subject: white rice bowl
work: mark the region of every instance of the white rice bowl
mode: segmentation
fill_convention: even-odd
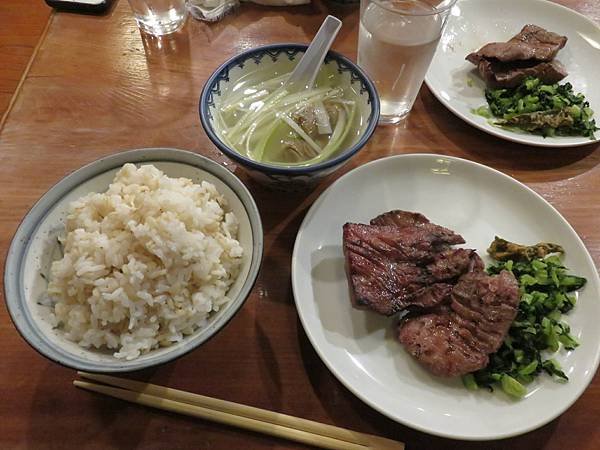
[[[154,166],[126,164],[117,174],[106,192],[89,194],[69,204],[66,222],[66,235],[61,240],[64,246],[64,257],[52,263],[48,288],[48,301],[52,311],[50,321],[70,340],[86,348],[110,349],[116,358],[131,360],[153,349],[170,346],[204,326],[211,313],[220,310],[228,301],[227,292],[238,276],[244,251],[237,239],[239,222],[213,184],[204,181],[197,185],[187,178],[169,178]]]

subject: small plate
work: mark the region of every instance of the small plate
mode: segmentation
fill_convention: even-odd
[[[600,291],[598,275],[591,257],[575,231],[559,213],[538,194],[512,178],[488,167],[462,159],[436,155],[402,155],[377,160],[351,171],[328,188],[312,206],[298,232],[292,260],[292,283],[297,310],[310,341],[326,365],[345,386],[375,409],[397,421],[425,432],[455,439],[484,440],[504,438],[527,432],[549,422],[568,408],[581,394],[594,376],[600,357],[600,328],[596,325],[600,312]],[[589,283],[580,293],[576,308],[565,318],[582,344],[574,351],[561,351],[556,356],[571,381],[560,385],[544,375],[530,385],[528,396],[520,401],[511,401],[501,392],[490,393],[484,389],[474,392],[466,390],[458,378],[446,379],[435,377],[420,366],[395,339],[395,319],[355,309],[350,304],[342,247],[342,227],[345,222],[367,222],[378,214],[393,209],[401,209],[421,212],[434,222],[457,231],[465,238],[467,247],[475,249],[489,263],[485,250],[496,235],[521,243],[554,242],[562,244],[566,250],[565,262],[572,272],[587,278]]]
[[[567,147],[587,145],[596,142],[586,137],[544,137],[523,132],[510,131],[491,125],[486,118],[474,114],[472,110],[487,104],[484,95],[485,85],[474,65],[465,60],[466,55],[490,42],[506,41],[519,32],[524,25],[531,23],[568,37],[567,45],[558,52],[556,59],[564,64],[569,74],[561,83],[570,82],[576,92],[584,93],[596,115],[600,114],[600,92],[597,75],[600,70],[600,28],[588,18],[566,7],[544,0],[461,0],[453,8],[447,25],[425,79],[426,84],[442,104],[464,121],[490,134],[513,142],[543,147]],[[600,131],[595,134],[600,139]]]

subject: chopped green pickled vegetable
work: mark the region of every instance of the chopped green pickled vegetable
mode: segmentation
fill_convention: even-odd
[[[538,366],[538,362],[539,361],[535,360],[518,370],[520,376],[521,375],[522,376],[529,375],[535,372]]]
[[[478,385],[474,378],[473,374],[467,374],[462,377],[462,380],[465,387],[470,390],[476,390],[478,389]]]
[[[560,364],[553,359],[548,360],[544,361],[542,366],[545,371],[550,375],[554,377],[558,382],[564,382],[568,381],[568,378],[561,369]]]
[[[521,398],[525,395],[527,391],[525,386],[511,376],[504,374],[501,379],[501,385],[504,392],[516,398]]]
[[[491,274],[497,274],[504,270],[512,271],[519,283],[521,297],[516,318],[512,323],[504,342],[498,351],[490,356],[490,363],[483,369],[463,377],[464,386],[472,390],[478,387],[486,387],[492,390],[499,385],[505,393],[514,398],[522,398],[527,392],[526,385],[532,382],[536,377],[545,372],[558,382],[567,382],[568,378],[552,355],[563,349],[567,351],[574,350],[579,344],[577,338],[572,335],[568,324],[561,320],[563,314],[568,313],[576,304],[576,297],[573,292],[583,287],[586,282],[585,278],[569,274],[561,259],[563,251],[561,247],[554,244],[537,244],[552,246],[552,254],[547,253],[548,248],[543,249],[544,257],[534,257],[534,250],[525,253],[522,249],[541,250],[535,246],[528,247],[510,243],[517,251],[513,256],[520,257],[530,254],[532,258],[524,258],[518,261],[508,260],[496,262],[486,270]]]
[[[545,85],[537,78],[529,77],[518,87],[512,88],[486,89],[485,95],[491,114],[498,119],[493,123],[499,126],[524,130],[544,136],[582,136],[594,139],[594,133],[597,129],[589,103],[581,93],[574,93],[571,83]],[[473,111],[477,114],[481,107]]]
[[[489,108],[484,105],[472,110],[473,113],[488,119],[493,117],[491,113]]]

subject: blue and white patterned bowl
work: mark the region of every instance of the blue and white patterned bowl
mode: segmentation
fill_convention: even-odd
[[[354,87],[359,96],[359,107],[363,109],[366,120],[361,124],[361,128],[352,145],[330,159],[320,163],[306,167],[294,167],[263,163],[252,160],[242,155],[223,142],[219,135],[219,130],[215,129],[213,119],[215,110],[219,107],[222,95],[228,92],[242,76],[259,68],[280,73],[290,72],[306,51],[308,45],[300,44],[275,44],[258,47],[244,52],[229,59],[214,72],[205,84],[200,99],[199,106],[200,118],[205,131],[213,143],[226,155],[247,169],[250,175],[258,181],[276,188],[290,189],[310,185],[341,167],[365,145],[376,127],[380,110],[379,98],[373,83],[357,65],[341,54],[330,50],[323,63],[335,65],[339,73]]]
[[[4,278],[4,289],[7,308],[17,329],[23,337],[34,349],[51,360],[69,367],[90,372],[127,372],[155,366],[175,359],[198,347],[220,331],[242,307],[254,284],[261,264],[263,248],[263,233],[260,214],[250,193],[238,178],[219,164],[195,153],[170,148],[156,148],[134,150],[115,154],[95,161],[66,176],[48,191],[32,208],[24,218],[16,232],[7,255]],[[238,239],[244,250],[240,274],[227,293],[231,300],[216,313],[210,316],[206,325],[172,346],[154,350],[129,361],[113,358],[112,352],[83,348],[65,338],[61,331],[53,327],[48,319],[50,309],[39,300],[44,298],[47,287],[47,274],[52,261],[59,258],[60,251],[57,247],[57,236],[64,233],[64,222],[69,203],[91,192],[102,192],[107,189],[115,174],[125,163],[144,164],[153,164],[171,177],[186,177],[197,183],[203,180],[213,183],[226,199],[229,207],[240,221]]]

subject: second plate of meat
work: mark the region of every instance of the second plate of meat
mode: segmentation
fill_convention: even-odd
[[[297,309],[307,335],[323,361],[342,383],[369,405],[397,421],[426,432],[452,438],[478,440],[502,438],[523,433],[543,425],[563,412],[582,394],[595,373],[600,355],[600,330],[594,323],[600,312],[598,276],[592,260],[579,237],[561,215],[540,196],[513,179],[497,171],[469,161],[437,155],[402,155],[374,161],[348,173],[327,189],[312,206],[298,232],[292,263],[292,282]],[[565,249],[564,265],[588,281],[579,294],[575,308],[564,316],[580,346],[573,350],[561,350],[553,356],[570,379],[562,385],[543,375],[528,385],[526,396],[518,401],[512,400],[501,389],[468,391],[459,377],[484,367],[502,343],[517,313],[520,295],[516,278],[507,270],[488,275],[483,269],[492,262],[485,251],[497,235],[524,244],[555,241]]]
[[[600,69],[598,50],[600,46],[600,28],[590,20],[576,12],[563,6],[544,0],[460,0],[454,7],[425,79],[426,84],[442,104],[464,121],[492,135],[518,143],[547,147],[564,147],[586,145],[598,140],[600,133],[591,131],[587,119],[582,126],[580,117],[566,113],[560,114],[561,108],[572,106],[551,101],[554,94],[548,87],[540,99],[535,89],[528,98],[523,87],[523,102],[514,101],[518,108],[500,108],[506,116],[501,118],[498,110],[489,112],[485,94],[486,85],[490,88],[515,88],[524,83],[526,77],[537,77],[543,85],[571,83],[574,93],[583,93],[599,126],[600,98],[596,74]],[[536,120],[539,126],[532,132],[523,130],[534,127]],[[561,136],[566,133],[573,133],[579,135]],[[509,92],[497,104],[502,103]],[[508,119],[502,127],[498,125]]]

